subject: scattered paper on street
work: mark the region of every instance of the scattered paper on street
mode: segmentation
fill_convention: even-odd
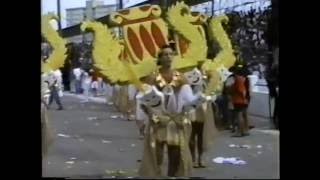
[[[244,148],[250,149],[252,147],[249,145],[242,145],[239,147]]]
[[[62,134],[57,134],[57,136],[61,137],[70,138],[71,136],[70,135]]]
[[[90,121],[99,119],[96,117],[88,117],[87,119]]]
[[[250,149],[253,147],[250,145],[245,145],[247,144],[243,145],[239,145],[231,144],[228,146],[231,148],[243,148]],[[262,148],[262,146],[261,145],[257,145],[256,148]]]
[[[112,143],[112,141],[104,140],[102,140],[102,143],[108,143],[106,144]]]
[[[229,147],[233,148],[234,147],[238,147],[238,145],[232,144],[230,144]]]
[[[239,165],[243,165],[247,164],[246,161],[240,159],[235,157],[227,158],[222,157],[218,157],[211,160],[215,163],[222,164],[228,164]]]

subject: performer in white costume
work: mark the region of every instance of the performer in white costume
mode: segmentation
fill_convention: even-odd
[[[214,117],[212,105],[211,101],[215,101],[215,97],[208,96],[207,98],[209,101],[204,102],[202,105],[195,108],[190,112],[191,116],[190,118],[192,122],[192,129],[191,136],[189,144],[192,156],[193,166],[194,168],[201,167],[205,167],[202,160],[202,156],[203,152],[207,151],[212,144],[213,140],[217,135],[217,130],[214,123]],[[184,73],[184,74],[192,88],[194,94],[204,94],[206,87],[206,82],[204,81],[202,73],[196,68],[192,69],[194,70]],[[195,152],[197,152],[197,163],[196,160],[196,156]]]
[[[163,162],[164,152],[164,146],[166,145],[168,149],[168,176],[174,176],[187,177],[191,175],[192,165],[192,160],[189,145],[189,141],[191,133],[191,122],[189,119],[188,112],[193,105],[200,105],[205,99],[200,95],[194,95],[191,88],[182,74],[172,69],[171,66],[173,54],[172,49],[168,46],[164,46],[159,55],[159,65],[161,66],[158,72],[151,76],[149,81],[152,85],[145,95],[137,95],[137,98],[143,102],[142,111],[145,113],[149,120],[147,125],[143,158],[140,166],[139,173],[142,177],[158,177],[162,176],[161,170],[161,166]]]

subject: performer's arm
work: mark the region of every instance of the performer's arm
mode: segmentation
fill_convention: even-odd
[[[190,86],[191,85],[186,84],[181,87],[181,93],[184,103],[185,106],[196,106],[200,104],[206,99],[203,97],[201,92],[197,94],[194,95]]]

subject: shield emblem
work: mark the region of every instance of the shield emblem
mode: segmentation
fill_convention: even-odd
[[[160,17],[161,13],[161,8],[156,5],[148,5],[144,6],[138,7],[122,10],[111,14],[110,18],[112,22],[121,27],[123,31],[124,43],[124,53],[132,62],[132,63],[136,64],[144,60],[155,60],[157,57],[157,55],[162,46],[168,44],[168,29],[166,24],[162,18]]]

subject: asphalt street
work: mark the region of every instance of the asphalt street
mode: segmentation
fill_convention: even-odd
[[[139,135],[137,127],[134,121],[129,121],[123,118],[113,105],[108,105],[103,98],[92,98],[92,100],[86,103],[81,102],[82,97],[66,93],[62,99],[65,109],[61,111],[57,111],[54,103],[49,112],[49,118],[54,131],[55,141],[49,149],[47,157],[43,158],[43,177],[95,178],[99,178],[116,176],[129,177],[137,177],[137,171],[143,150],[143,140],[139,140]],[[268,119],[258,117],[250,116],[250,122],[257,127],[250,131],[251,135],[240,138],[232,138],[230,131],[221,131],[210,151],[205,154],[205,161],[208,168],[196,169],[193,170],[193,177],[198,177],[218,179],[269,179],[280,178],[279,165],[279,131],[270,129],[270,124]],[[243,165],[223,164],[214,163],[213,159],[219,157],[237,157],[247,162]],[[238,145],[248,145],[247,148],[233,147]]]

